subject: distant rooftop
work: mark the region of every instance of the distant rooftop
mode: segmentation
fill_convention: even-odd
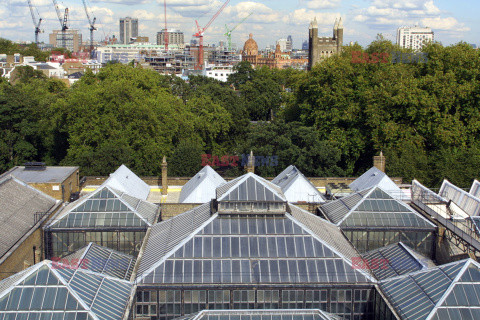
[[[33,170],[25,167],[26,166],[18,166],[13,168],[0,177],[1,178],[4,176],[11,175],[20,180],[27,183],[61,183],[64,181],[77,170],[80,168],[78,167],[73,167],[49,166],[45,167],[41,170],[38,168]]]

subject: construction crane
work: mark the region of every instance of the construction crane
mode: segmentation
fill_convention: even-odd
[[[249,17],[254,13],[250,13],[236,25],[231,29],[228,28],[226,24],[225,27],[226,29],[226,33],[224,34],[227,38],[228,44],[228,48],[230,52],[232,49],[231,33],[239,26]]]
[[[195,69],[200,70],[204,69],[203,68],[203,59],[204,55],[203,46],[203,40],[204,34],[207,29],[213,22],[223,10],[230,1],[231,0],[227,0],[222,6],[215,14],[206,25],[205,27],[201,28],[199,25],[197,20],[195,20],[196,26],[198,31],[194,35],[195,37],[199,39],[198,60]]]
[[[87,7],[86,0],[82,0],[87,18],[89,23],[90,37],[90,49],[89,47],[90,58],[93,59],[93,55],[92,57],[93,51],[93,32],[98,29],[95,27],[96,17],[93,18],[93,21],[91,18]]]
[[[65,32],[68,28],[67,24],[68,22],[68,8],[65,8],[65,10],[63,18],[62,18],[60,10],[56,0],[52,0],[56,10],[57,16],[59,20],[61,28],[61,33],[62,47],[66,49],[66,37]]]
[[[169,40],[168,36],[167,21],[166,1],[167,0],[164,0],[164,16],[165,26],[164,41],[165,49],[168,53],[168,48]]]
[[[40,27],[42,20],[43,19],[39,17],[38,22],[37,20],[34,11],[33,6],[31,0],[28,0],[28,2],[32,18],[35,28],[35,44],[39,45],[38,44],[39,38],[39,34],[41,31]],[[37,9],[37,14],[39,15],[38,10]]]

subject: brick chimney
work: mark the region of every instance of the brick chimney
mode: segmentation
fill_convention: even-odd
[[[166,157],[164,155],[162,163],[162,195],[167,195],[168,191],[168,172],[167,168],[168,166],[166,161]]]
[[[385,172],[386,160],[385,156],[383,155],[383,151],[381,151],[379,156],[374,156],[373,159],[373,163],[374,167],[378,168],[380,171]]]
[[[247,172],[250,173],[254,173],[255,169],[255,158],[253,154],[253,152],[251,149],[250,156],[248,158],[247,168]]]

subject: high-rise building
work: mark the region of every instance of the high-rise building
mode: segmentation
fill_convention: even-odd
[[[302,50],[308,50],[309,48],[309,44],[308,40],[304,40],[302,44]]]
[[[51,45],[55,48],[63,47],[68,50],[72,52],[76,52],[80,51],[80,48],[82,44],[82,35],[79,30],[73,29],[67,29],[63,34],[61,30],[54,30],[49,36],[49,41]]]
[[[402,27],[398,28],[397,33],[397,45],[403,48],[407,48],[417,50],[421,50],[425,44],[434,40],[434,33],[431,28],[425,27],[420,27],[414,26],[416,27]]]
[[[169,30],[168,31],[168,43],[174,45],[183,45],[184,43],[184,33],[181,31],[177,29],[171,29]],[[165,43],[165,29],[163,29],[163,30],[157,33],[157,45],[164,45]]]
[[[119,24],[120,28],[120,43],[122,44],[126,44],[130,43],[130,39],[138,37],[138,19],[129,17],[125,17],[127,18],[120,18]]]
[[[293,40],[291,35],[290,34],[287,38],[286,49],[287,52],[291,52],[293,49]]]
[[[280,47],[281,52],[285,52],[288,51],[287,48],[288,43],[287,39],[279,39],[278,41],[277,39],[276,45],[279,45]]]

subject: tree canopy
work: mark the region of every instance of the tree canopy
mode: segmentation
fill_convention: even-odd
[[[478,163],[480,156],[480,56],[478,51],[463,43],[445,47],[435,42],[425,47],[426,61],[397,62],[391,53],[413,54],[380,37],[366,48],[356,45],[344,47],[342,54],[328,58],[317,65],[311,71],[255,69],[246,61],[238,64],[226,83],[195,75],[187,81],[131,65],[109,64],[97,74],[88,71],[75,85],[68,87],[57,80],[49,79],[29,68],[20,68],[11,81],[0,80],[0,171],[30,160],[44,161],[51,165],[79,165],[84,175],[106,175],[123,163],[141,175],[156,175],[161,173],[161,159],[166,156],[175,175],[192,175],[200,168],[203,154],[239,157],[238,166],[225,167],[219,164],[217,168],[229,175],[241,174],[242,156],[252,151],[261,158],[257,172],[265,176],[274,176],[293,163],[307,176],[359,175],[372,166],[372,157],[382,151],[387,156],[387,174],[408,179],[416,178],[431,186],[437,186],[445,178],[463,187],[470,185],[472,178],[480,178]],[[10,53],[19,50],[16,44],[0,39],[0,53]],[[351,60],[359,56],[369,58],[360,62]]]

